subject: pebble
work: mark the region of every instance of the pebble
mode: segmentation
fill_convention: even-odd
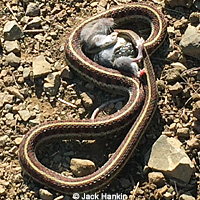
[[[89,160],[83,159],[72,158],[70,164],[70,168],[72,172],[75,176],[80,177],[85,176],[91,174],[95,171],[96,167],[94,163],[93,162]]]
[[[6,135],[2,136],[0,136],[0,146],[4,146],[9,137]]]
[[[6,192],[6,190],[4,186],[0,185],[0,195],[4,195]]]
[[[11,52],[12,53],[9,53],[6,57],[6,63],[7,63],[12,66],[14,67],[18,67],[19,66],[21,61],[20,57],[16,56],[15,54]]]
[[[24,79],[29,78],[31,70],[29,67],[25,67],[23,70],[23,78],[26,78]]]
[[[196,102],[193,107],[193,116],[200,120],[200,100]]]
[[[27,28],[28,29],[37,29],[41,28],[41,24],[42,20],[40,17],[34,17],[29,23],[28,21]]]
[[[35,16],[39,16],[40,14],[40,10],[39,6],[35,3],[29,3],[26,10],[26,16],[35,17]]]
[[[182,37],[181,42],[180,40],[180,45],[184,54],[194,57],[198,59],[200,56],[200,35],[199,28],[195,26],[189,25],[188,26],[185,32]]]
[[[41,76],[46,75],[51,72],[51,64],[48,62],[46,60],[44,56],[45,55],[39,55],[41,56],[34,57],[32,62],[33,64],[33,76],[36,78]]]
[[[167,57],[168,59],[174,61],[178,61],[178,60],[180,56],[180,52],[177,50],[173,50],[175,51],[170,52]]]
[[[43,80],[45,80],[44,87],[43,85],[44,90],[47,94],[51,96],[55,96],[57,93],[59,89],[61,83],[60,76],[60,72],[55,72],[48,74],[46,78]]]
[[[179,62],[174,62],[170,64],[172,65],[171,66],[177,69],[181,72],[182,72],[188,68],[181,63]]]
[[[93,103],[93,101],[91,97],[85,92],[84,92],[80,94],[82,101],[83,105],[87,108],[88,108],[92,107]]]
[[[152,172],[148,174],[148,177],[149,183],[153,183],[159,187],[160,187],[164,186],[166,181],[164,176],[163,173],[159,172]]]
[[[20,43],[16,40],[14,41],[5,41],[4,46],[5,49],[7,53],[13,52],[15,54],[19,55],[19,54],[21,50]]]
[[[18,89],[14,87],[7,87],[6,90],[10,93],[18,98],[23,101],[24,100],[24,96],[20,93],[19,89]]]
[[[187,138],[189,137],[189,128],[178,128],[177,131],[177,133],[176,133],[178,137],[182,137]]]
[[[165,79],[168,83],[172,83],[178,81],[180,78],[180,70],[175,68],[171,69],[169,69],[166,71],[166,75]]]
[[[61,78],[68,79],[72,79],[73,77],[73,75],[70,69],[68,68],[70,67],[65,66],[67,67],[63,67],[60,72],[60,74]]]
[[[22,32],[20,27],[18,26],[17,22],[13,20],[14,21],[8,21],[5,25],[3,31],[5,41],[6,40],[16,40],[20,39],[23,35],[23,32]]]
[[[25,122],[29,120],[31,116],[31,112],[30,114],[29,110],[22,110],[18,111],[18,112],[23,121],[25,121]]]
[[[16,145],[18,145],[22,142],[23,138],[21,137],[16,137],[18,138],[14,138],[16,139],[14,140]]]
[[[182,92],[183,91],[183,87],[178,81],[177,83],[173,85],[169,85],[168,88],[170,93],[174,96],[175,96]]]
[[[49,190],[44,189],[40,189],[39,192],[40,198],[43,200],[53,200],[53,194],[48,191]]]

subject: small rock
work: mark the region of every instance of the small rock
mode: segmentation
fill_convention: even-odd
[[[194,104],[193,109],[193,116],[200,120],[200,101],[198,101]]]
[[[46,78],[45,79],[46,82],[44,84],[44,90],[48,95],[55,96],[57,93],[61,83],[60,77],[60,73],[58,72],[55,72],[48,74]]]
[[[31,71],[29,67],[25,67],[23,70],[23,78],[26,78],[24,79],[29,78],[30,73]]]
[[[7,120],[13,120],[14,119],[14,115],[11,113],[7,113],[5,116]]]
[[[159,187],[160,187],[164,186],[166,181],[164,175],[160,172],[152,172],[148,174],[148,177],[149,183],[153,183]]]
[[[177,131],[177,136],[180,137],[188,138],[189,136],[189,128],[178,128]]]
[[[4,186],[0,185],[0,195],[4,195],[6,192],[6,190]]]
[[[168,83],[170,83],[178,81],[180,78],[180,70],[175,68],[171,69],[168,69],[166,72],[166,77],[165,78]]]
[[[18,25],[16,21],[9,21],[5,24],[4,28],[3,33],[4,31],[4,36],[5,40],[17,40],[21,38],[23,34],[23,33]]]
[[[14,138],[16,139],[14,140],[16,145],[19,145],[23,139],[22,137],[16,137],[18,138]]]
[[[73,78],[73,75],[70,69],[68,68],[70,67],[63,67],[61,70],[61,76],[62,78],[71,79]]]
[[[168,5],[172,7],[183,6],[189,8],[190,8],[193,2],[192,0],[166,0],[164,1],[166,5]]]
[[[187,69],[182,63],[178,62],[175,62],[171,64],[171,66],[177,69],[181,72],[182,72]]]
[[[17,88],[11,87],[7,87],[6,90],[10,93],[14,95],[18,98],[22,100],[23,102],[24,98],[24,97]]]
[[[70,168],[75,176],[79,177],[88,175],[94,172],[96,168],[95,164],[92,161],[84,159],[80,159],[72,158],[70,164]]]
[[[181,149],[181,143],[178,139],[172,138],[170,138],[162,134],[154,144],[151,150],[150,157],[148,162],[148,166],[153,169],[157,171],[159,171],[168,176],[173,177],[187,183],[189,182],[190,178],[193,173],[195,169],[193,162],[192,162],[183,149]]]
[[[182,194],[179,198],[179,200],[195,200],[195,197],[191,196],[192,195]]]
[[[7,53],[13,52],[15,54],[19,54],[21,50],[20,43],[16,40],[14,41],[5,41],[4,46],[5,49]]]
[[[90,108],[93,104],[93,101],[91,97],[85,92],[82,92],[84,93],[80,93],[82,94],[80,95],[82,99],[83,104],[86,108]]]
[[[40,14],[40,10],[39,6],[35,3],[29,3],[26,10],[26,16],[35,17],[35,16],[39,16]]]
[[[12,104],[14,100],[14,96],[13,95],[9,95],[4,93],[0,93],[0,100],[1,98],[0,104],[0,108],[4,106],[5,103],[9,103]]]
[[[45,75],[51,72],[51,64],[47,62],[44,56],[42,55],[38,56],[33,58],[33,74],[35,78]]]
[[[165,85],[166,85],[164,81],[162,80],[157,80],[156,82],[158,90],[161,91],[165,89]]]
[[[174,96],[175,96],[183,91],[183,87],[178,81],[177,83],[171,86],[171,85],[168,86],[169,92]]]
[[[188,25],[188,26],[185,32],[182,37],[181,42],[180,40],[180,45],[184,54],[194,57],[198,59],[200,56],[200,35],[199,28],[191,25]]]
[[[192,25],[194,25],[194,26],[199,24],[200,22],[200,13],[198,12],[195,12],[191,13],[189,18]]]
[[[4,136],[0,136],[0,145],[1,147],[5,145],[6,142],[9,137],[6,135],[2,135]]]
[[[22,110],[18,111],[18,112],[23,121],[28,121],[30,119],[31,115],[32,114],[28,111],[30,110]]]
[[[53,194],[48,191],[49,190],[44,189],[40,189],[39,192],[40,198],[43,200],[53,200]]]
[[[187,141],[187,144],[190,149],[194,149],[195,148],[199,150],[200,148],[200,139],[196,137],[192,137],[191,139]]]
[[[20,65],[21,59],[13,53],[12,52],[10,53],[6,56],[6,62],[10,65],[14,67],[18,67]]]
[[[39,17],[34,17],[27,25],[27,29],[34,29],[32,28],[37,29],[41,27],[41,25],[42,19]]]

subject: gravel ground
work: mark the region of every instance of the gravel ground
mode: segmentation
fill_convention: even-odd
[[[70,70],[65,62],[64,45],[67,34],[83,19],[116,5],[130,3],[130,0],[104,0],[90,1],[77,0],[73,1],[55,0],[0,0],[0,37],[1,41],[0,50],[0,123],[1,127],[0,134],[0,199],[4,200],[31,199],[61,199],[66,200],[73,199],[69,196],[58,193],[39,184],[23,173],[18,160],[18,147],[23,137],[31,127],[48,120],[71,119],[85,119],[90,118],[92,111],[101,104],[110,100],[119,98],[119,96],[105,92],[97,88],[92,84],[82,80]],[[186,199],[183,194],[189,195],[188,199],[200,199],[199,182],[200,173],[199,168],[200,130],[199,120],[200,106],[199,102],[200,98],[200,74],[198,57],[195,53],[200,50],[193,51],[195,56],[183,54],[179,44],[191,19],[190,14],[198,11],[195,6],[179,6],[174,8],[160,4],[160,0],[156,6],[163,11],[168,22],[168,38],[151,58],[156,73],[159,97],[157,110],[149,126],[141,140],[133,156],[121,172],[103,192],[111,194],[116,193],[130,195],[130,199]],[[195,165],[196,171],[192,176],[189,183],[183,183],[167,177],[164,185],[160,187],[148,180],[150,169],[146,169],[145,157],[148,151],[156,140],[162,134],[179,139],[186,152]],[[37,152],[38,158],[43,164],[56,171],[65,174],[71,174],[69,167],[71,157],[83,157],[94,161],[97,167],[102,166],[108,158],[109,154],[113,153],[121,142],[122,138],[108,138],[95,141],[60,141],[43,145]],[[15,56],[11,58],[10,47],[5,36],[4,29],[6,24],[14,19],[25,34],[18,39],[17,47],[13,50]],[[45,57],[51,72],[43,74],[40,70],[38,77],[34,78],[33,73],[34,57],[38,58],[40,63],[43,62],[41,55]],[[108,106],[99,115],[106,115],[116,112],[126,103],[122,100]],[[28,7],[31,2],[36,4],[39,11],[35,8],[35,13],[28,12]],[[51,89],[52,77],[58,73],[61,77],[60,82],[55,80]],[[58,97],[74,105],[69,106],[58,100]],[[183,132],[177,130],[182,128],[188,128]],[[196,14],[197,16],[194,20],[198,19],[200,15]]]

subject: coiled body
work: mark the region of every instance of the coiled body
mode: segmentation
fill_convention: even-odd
[[[120,171],[129,159],[137,145],[153,114],[156,106],[157,97],[157,93],[154,72],[147,51],[151,53],[159,46],[165,37],[166,29],[166,23],[162,14],[152,6],[146,4],[136,3],[123,6],[116,7],[98,15],[90,18],[79,25],[72,31],[67,39],[65,47],[66,59],[71,68],[84,78],[89,80],[101,88],[127,96],[128,100],[125,106],[118,112],[114,114],[93,120],[77,121],[59,121],[47,122],[36,127],[29,131],[25,136],[19,148],[19,157],[22,168],[34,179],[39,182],[62,193],[72,194],[76,192],[80,193],[96,191],[107,185]],[[123,19],[131,21],[136,14],[147,19],[151,22],[152,31],[150,36],[145,43],[144,57],[143,62],[146,72],[146,80],[143,85],[137,78],[125,75],[113,69],[105,68],[92,61],[83,54],[80,43],[80,33],[85,24],[91,21],[104,17],[112,17],[118,23],[123,23]],[[67,139],[94,139],[100,136],[109,135],[126,129],[130,128],[124,139],[116,151],[112,156],[102,167],[92,174],[84,177],[76,178],[72,178],[66,177],[49,169],[41,164],[37,159],[35,152],[38,145],[47,140],[53,140],[54,138]]]

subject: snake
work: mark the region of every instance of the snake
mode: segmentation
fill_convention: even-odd
[[[102,89],[116,93],[127,97],[127,102],[121,110],[113,114],[94,119],[78,120],[59,120],[43,122],[29,130],[24,137],[19,147],[19,160],[22,168],[32,179],[57,191],[66,194],[94,192],[99,191],[108,186],[113,179],[120,172],[134,152],[155,111],[157,103],[157,91],[154,70],[149,57],[162,43],[166,36],[166,29],[167,23],[163,14],[153,5],[145,3],[129,3],[131,4],[117,6],[89,18],[85,20],[75,27],[68,36],[66,40],[65,47],[66,62],[74,71],[84,79],[86,79]],[[142,81],[132,75],[120,72],[114,69],[103,67],[94,62],[83,53],[80,42],[80,34],[83,27],[88,23],[92,21],[103,17],[113,18],[115,22],[120,24],[129,21],[134,20],[134,16],[149,21],[151,28],[151,32],[144,45],[144,57],[142,63],[146,71],[145,80]],[[36,155],[36,151],[41,144],[46,141],[53,141],[57,139],[78,140],[87,140],[110,136],[111,134],[126,133],[120,145],[104,165],[91,174],[81,177],[68,177],[50,169],[42,164],[38,159]],[[130,40],[135,40],[136,34],[131,35],[131,31],[123,31],[121,32],[132,39]]]

